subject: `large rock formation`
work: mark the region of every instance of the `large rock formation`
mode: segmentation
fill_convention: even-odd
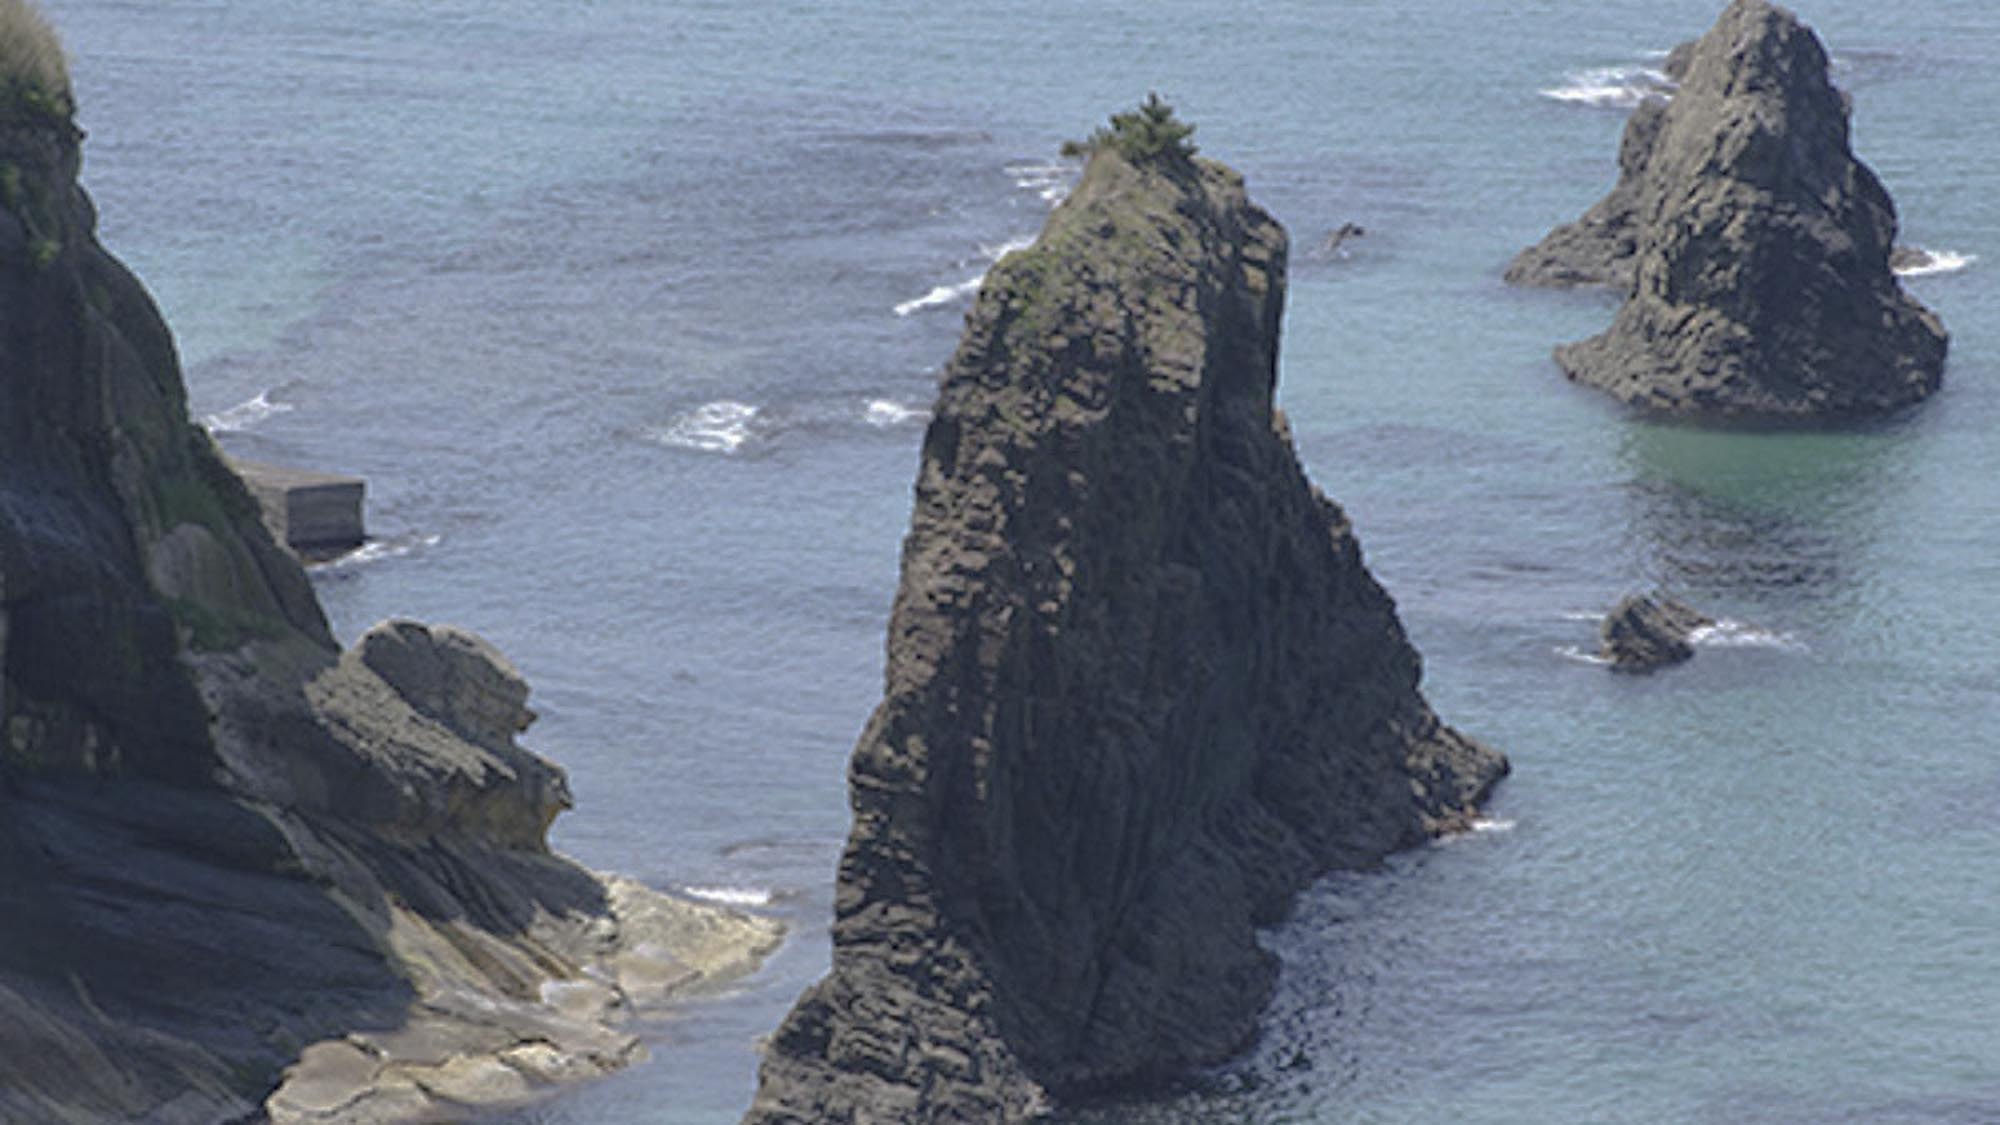
[[[1920,400],[1940,385],[1947,338],[1937,318],[1903,291],[1889,268],[1897,224],[1893,204],[1878,180],[1850,151],[1847,101],[1828,79],[1826,54],[1813,34],[1788,11],[1761,0],[1735,0],[1687,57],[1685,74],[1672,101],[1650,100],[1633,112],[1621,144],[1619,185],[1575,224],[1559,228],[1510,267],[1508,280],[1531,284],[1612,284],[1630,293],[1609,331],[1556,352],[1565,373],[1647,411],[1702,418],[1777,421],[1835,418],[1885,412]]]
[[[1224,166],[1188,157],[1171,129],[1163,152],[1127,151],[1101,137],[1080,183],[1032,248],[1006,257],[987,278],[942,386],[925,442],[889,637],[886,692],[851,759],[853,829],[838,872],[832,973],[805,994],[769,1043],[750,1122],[1009,1121],[1031,1116],[1054,1097],[1129,1088],[1235,1053],[1252,1035],[1276,971],[1253,929],[1276,921],[1308,880],[1464,826],[1506,762],[1440,723],[1418,692],[1420,664],[1341,511],[1304,478],[1273,398],[1287,249],[1285,234]]]
[[[170,333],[138,281],[96,242],[91,204],[76,182],[80,147],[61,71],[21,71],[22,29],[45,36],[20,3],[3,7],[0,88],[0,1121],[216,1122],[266,1113],[276,1121],[435,1120],[624,1064],[641,1046],[616,1025],[632,1007],[703,976],[739,971],[774,941],[772,926],[597,877],[548,852],[544,832],[569,799],[561,771],[513,742],[527,718],[525,684],[492,649],[466,634],[404,622],[382,627],[343,655],[297,562],[271,541],[252,498],[189,417]]]

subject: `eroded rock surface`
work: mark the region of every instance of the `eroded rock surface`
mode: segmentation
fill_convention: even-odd
[[[1735,0],[1687,55],[1685,72],[1672,101],[1650,100],[1632,113],[1621,147],[1619,183],[1605,199],[1516,260],[1507,279],[1526,284],[1609,284],[1630,294],[1607,333],[1556,350],[1566,374],[1649,412],[1713,420],[1790,421],[1835,419],[1888,412],[1926,397],[1940,384],[1948,341],[1939,319],[1904,292],[1889,268],[1897,227],[1894,206],[1876,176],[1850,151],[1847,101],[1828,79],[1826,54],[1818,41],[1789,11],[1760,0]]]
[[[1067,1095],[1137,1087],[1238,1051],[1252,1034],[1276,973],[1253,928],[1278,920],[1306,881],[1466,825],[1506,762],[1438,721],[1417,690],[1421,667],[1341,510],[1306,481],[1273,398],[1287,249],[1285,234],[1224,166],[1170,152],[1141,160],[1100,148],[1033,248],[1007,256],[987,279],[942,384],[924,446],[889,638],[886,692],[851,759],[852,832],[839,869],[832,973],[803,996],[768,1045],[751,1122],[1016,1121]]]
[[[1601,626],[1600,656],[1615,672],[1642,673],[1691,659],[1694,654],[1693,639],[1699,630],[1716,625],[1715,621],[1681,602],[1657,594],[1628,596],[1608,614]]]
[[[80,135],[70,121],[67,86],[0,84],[0,1047],[0,1120],[157,1122],[446,1120],[625,1064],[643,1049],[623,1023],[632,1010],[744,967],[776,943],[775,925],[598,877],[547,850],[545,829],[569,799],[560,770],[514,743],[527,718],[525,682],[490,647],[461,631],[394,622],[341,653],[297,561],[273,543],[250,496],[189,416],[171,337],[140,283],[96,242],[94,210],[77,183]]]

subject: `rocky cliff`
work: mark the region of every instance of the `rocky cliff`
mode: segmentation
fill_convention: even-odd
[[[769,925],[602,879],[548,852],[544,832],[569,801],[562,773],[514,742],[528,718],[525,683],[492,648],[463,632],[400,622],[375,629],[351,652],[338,650],[299,564],[272,542],[250,497],[188,414],[170,333],[140,283],[96,242],[93,206],[78,185],[79,142],[61,69],[20,67],[21,33],[48,35],[19,3],[0,9],[0,70],[14,67],[0,91],[0,1046],[0,1121],[212,1122],[265,1114],[278,1121],[438,1119],[623,1065],[642,1049],[618,1020],[674,987],[743,968],[775,939]]]
[[[1556,351],[1565,373],[1647,411],[1700,418],[1790,421],[1883,413],[1919,400],[1938,388],[1947,338],[1937,318],[1904,292],[1889,268],[1897,221],[1893,204],[1878,179],[1850,150],[1847,100],[1828,80],[1826,54],[1815,36],[1788,11],[1761,0],[1736,0],[1684,57],[1685,71],[1672,101],[1650,100],[1633,112],[1621,144],[1619,184],[1576,223],[1561,227],[1510,266],[1507,280],[1529,284],[1610,284],[1629,293],[1610,331]]]
[[[886,692],[850,762],[853,828],[838,873],[832,972],[803,996],[769,1044],[749,1122],[1018,1121],[1063,1096],[1128,1089],[1234,1053],[1253,1033],[1276,970],[1253,928],[1279,920],[1302,885],[1331,868],[1360,865],[1465,825],[1506,762],[1440,723],[1418,692],[1420,664],[1341,511],[1305,479],[1273,400],[1288,243],[1231,170],[1183,152],[1184,134],[1162,125],[1164,152],[1126,151],[1101,136],[1081,182],[1032,248],[1006,257],[987,278],[942,384],[923,450],[888,641]]]

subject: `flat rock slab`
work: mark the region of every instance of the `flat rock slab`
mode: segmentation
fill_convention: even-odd
[[[229,462],[259,503],[267,527],[278,541],[307,558],[327,557],[358,547],[366,540],[363,515],[365,483],[361,478],[230,458]]]

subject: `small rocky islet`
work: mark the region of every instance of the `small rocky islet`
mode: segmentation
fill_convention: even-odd
[[[1815,35],[1789,11],[1763,0],[1734,0],[1708,32],[1669,61],[1679,86],[1671,99],[1649,98],[1632,112],[1620,146],[1618,183],[1602,201],[1515,258],[1505,278],[1522,285],[1607,285],[1626,293],[1610,329],[1555,351],[1566,376],[1649,414],[1700,422],[1818,424],[1884,415],[1924,399],[1941,385],[1948,336],[1938,318],[1903,290],[1891,269],[1898,223],[1889,193],[1849,146],[1849,100],[1829,80],[1827,54]]]
[[[1691,659],[1694,654],[1694,639],[1701,630],[1713,627],[1717,622],[1681,601],[1656,593],[1626,597],[1607,614],[1600,627],[1601,642],[1598,657],[1612,670],[1625,673],[1646,673]]]
[[[850,763],[853,824],[837,877],[832,966],[770,1037],[748,1122],[1026,1120],[1071,1097],[1138,1092],[1239,1051],[1255,1033],[1277,969],[1255,938],[1312,878],[1469,827],[1508,759],[1445,725],[1422,698],[1421,664],[1342,511],[1305,478],[1274,397],[1288,240],[1229,168],[1193,154],[1186,127],[1155,100],[1092,139],[1083,180],[1030,249],[1004,258],[983,285],[926,432],[887,647],[886,689]],[[561,770],[522,747],[528,686],[491,645],[453,628],[389,621],[341,651],[303,574],[188,410],[168,331],[139,282],[96,242],[65,80],[41,75],[0,111],[0,638],[0,948],[0,1118],[388,1122],[467,1114],[624,1066],[644,1049],[624,1021],[696,984],[745,972],[779,940],[774,924],[589,872],[548,851],[545,833],[569,800]],[[1567,373],[1650,411],[1705,420],[1825,420],[1898,409],[1937,387],[1944,331],[1889,274],[1896,219],[1885,191],[1847,149],[1846,109],[1810,31],[1763,0],[1736,0],[1711,32],[1671,61],[1680,93],[1634,111],[1611,196],[1516,262],[1509,281],[1628,289],[1611,331],[1557,353]],[[1676,603],[1642,597],[1605,622],[1605,656],[1630,671],[1683,660],[1705,617]]]

